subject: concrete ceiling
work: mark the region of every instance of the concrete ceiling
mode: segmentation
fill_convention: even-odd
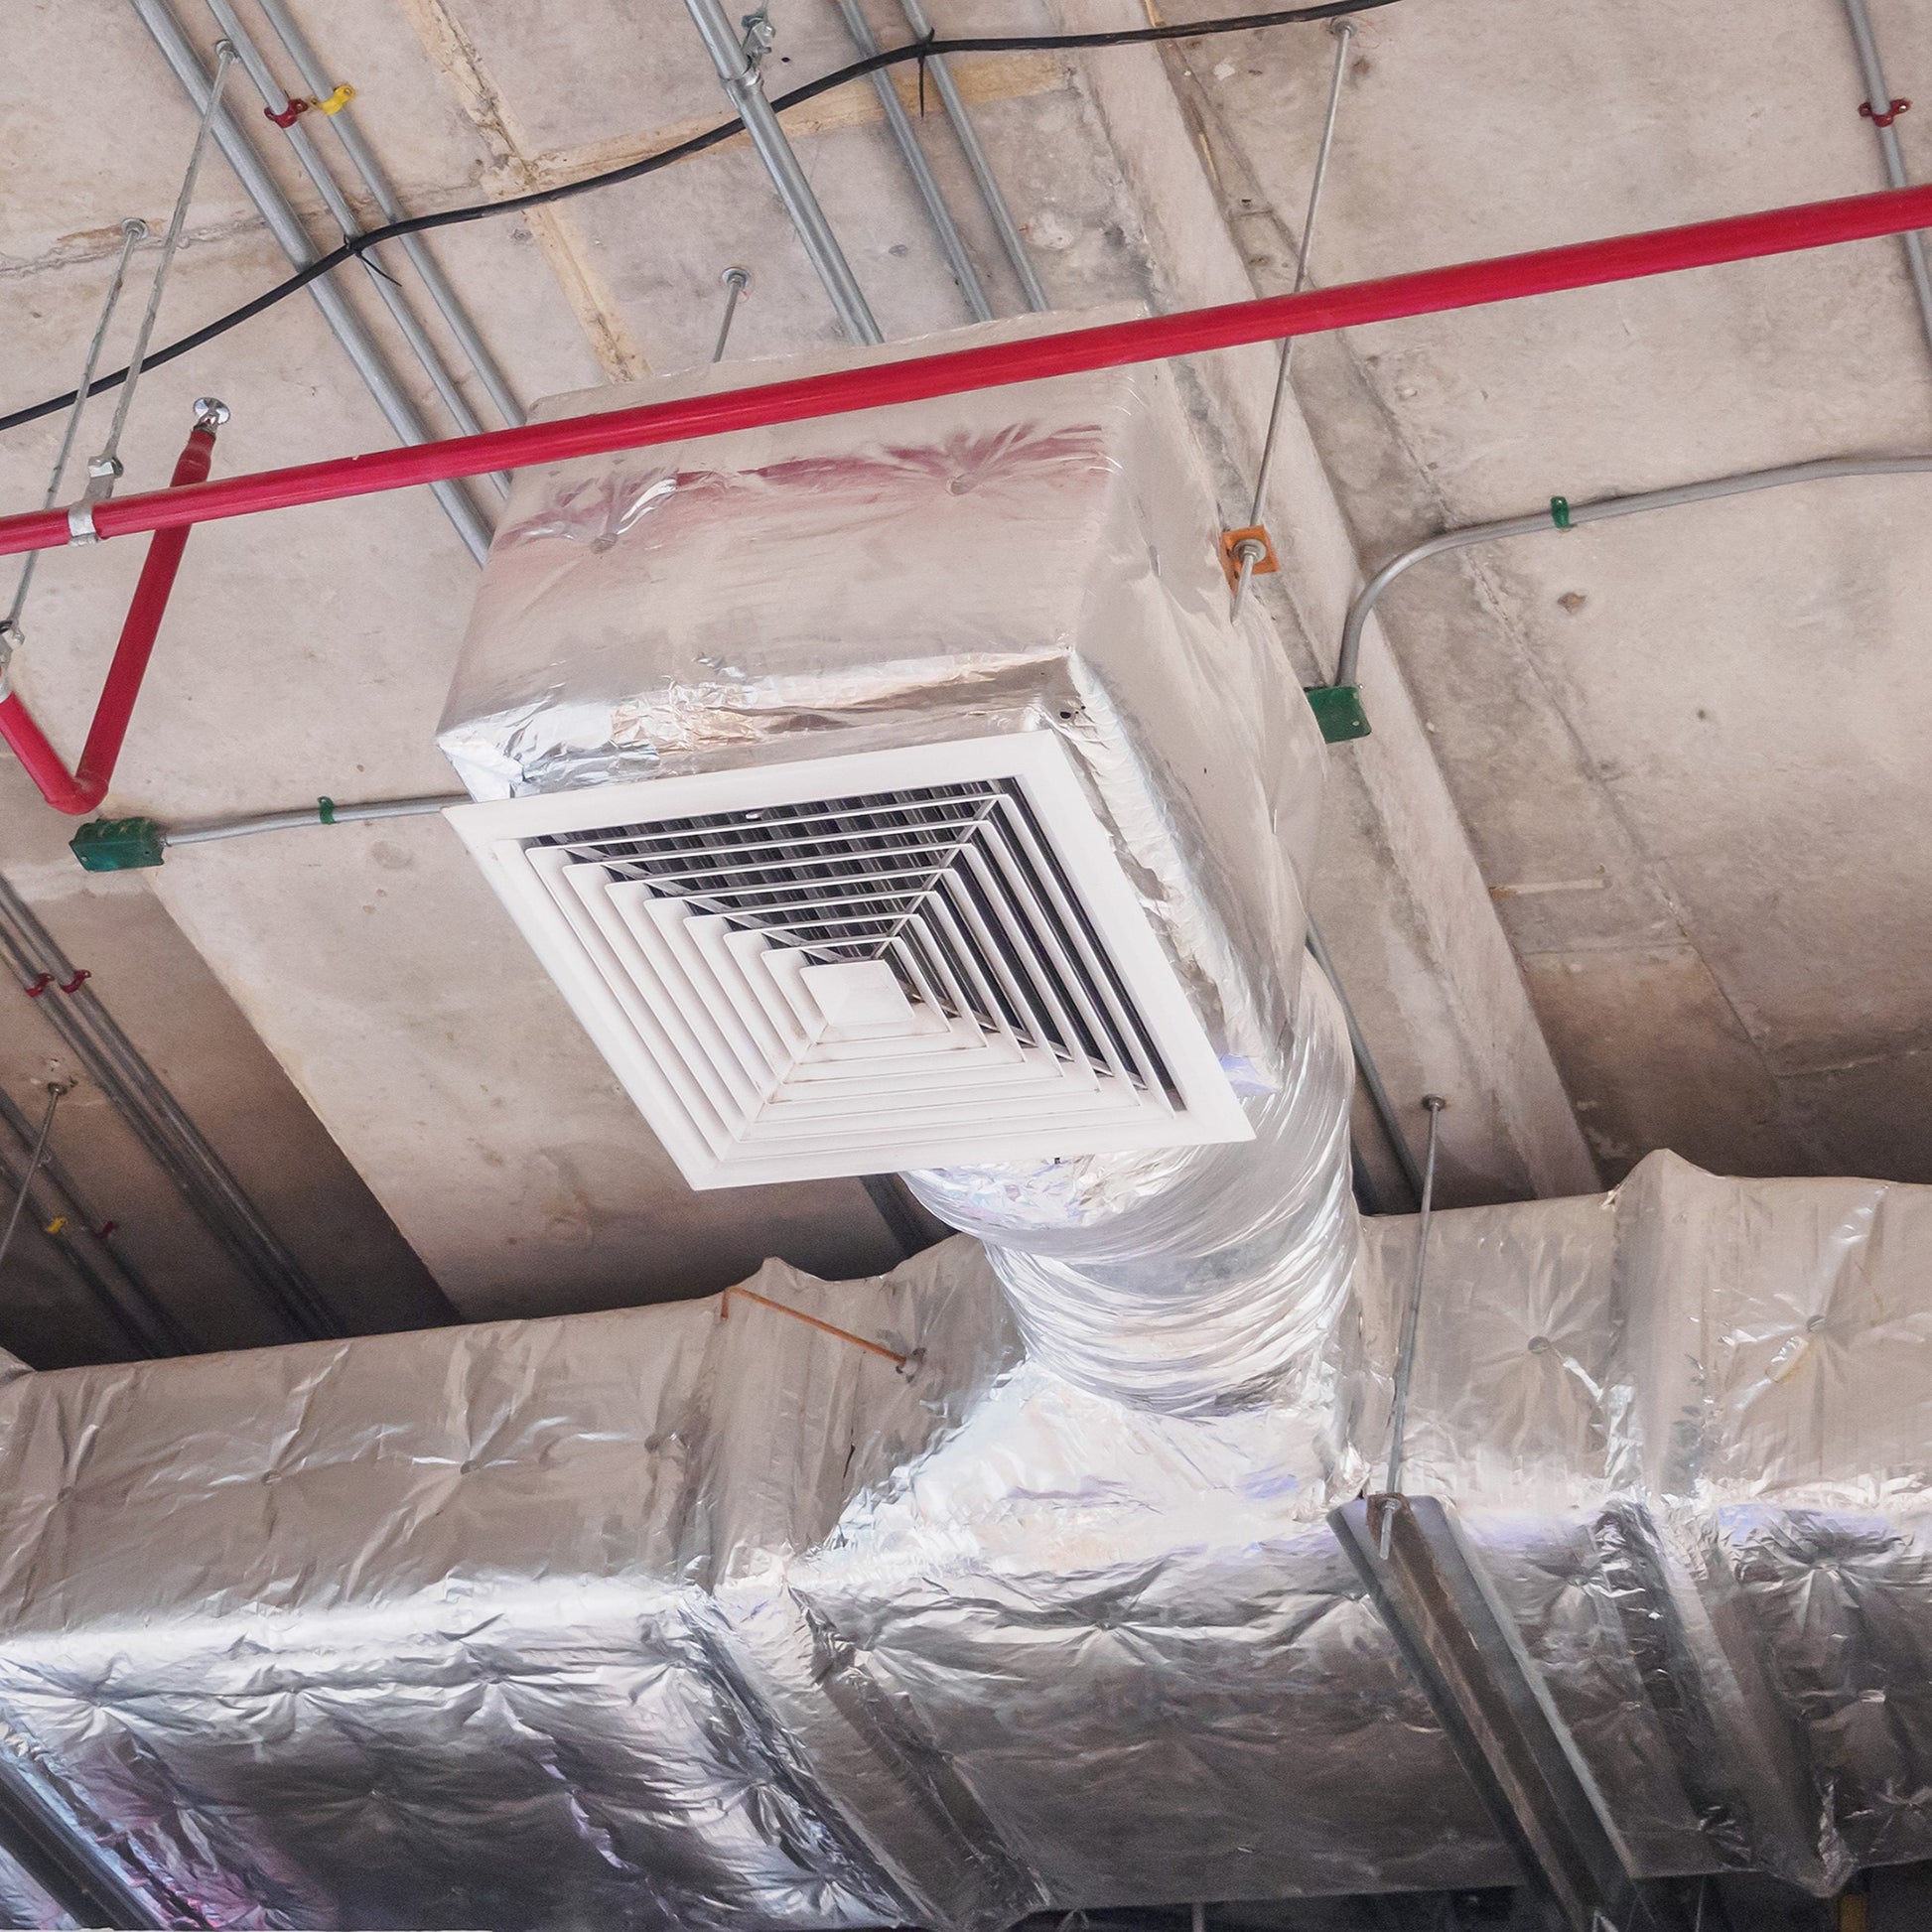
[[[1928,664],[1917,633],[1932,574],[1914,479],[1793,490],[1469,552],[1422,567],[1388,598],[1363,670],[1376,736],[1335,753],[1320,919],[1399,1106],[1446,1091],[1446,1186],[1457,1200],[1582,1190],[1663,1145],[1720,1170],[1932,1178],[1932,908]],[[772,1253],[829,1276],[885,1267],[897,1241],[856,1181],[698,1196],[685,1191],[440,820],[316,829],[177,850],[163,870],[103,882],[73,869],[59,824],[11,766],[0,774],[0,864],[74,953],[354,1326],[615,1305],[715,1289]],[[1306,343],[1270,514],[1286,567],[1264,587],[1303,682],[1325,670],[1360,570],[1440,527],[1813,455],[1932,447],[1932,381],[1896,243],[1875,243]],[[1359,22],[1314,271],[1324,283],[1880,186],[1839,0],[1685,11],[1657,0],[1557,11],[1522,0],[1405,0]],[[431,739],[478,573],[434,501],[424,491],[213,525],[198,533],[107,810],[170,819],[451,788]],[[1333,43],[1302,27],[1143,51],[962,62],[978,121],[1055,306],[1220,301],[1289,284]],[[296,9],[414,211],[503,195],[650,151],[721,116],[720,94],[679,0],[299,0]],[[437,235],[434,246],[522,398],[684,367],[709,355],[729,263],[756,270],[731,354],[767,355],[839,340],[835,322],[753,154],[742,141],[639,184]],[[0,261],[9,345],[1,407],[70,385],[126,213],[163,224],[195,121],[130,7],[16,0],[0,117]],[[133,486],[161,480],[202,392],[233,406],[217,462],[224,473],[386,445],[389,432],[306,296],[148,377],[125,448]],[[863,85],[795,116],[797,147],[889,337],[944,330],[967,316]],[[62,1118],[63,1148],[207,1346],[274,1338],[85,1089]],[[77,745],[140,554],[122,543],[46,560],[18,682],[65,748]],[[209,160],[161,326],[166,339],[255,293],[287,271],[229,171]],[[1191,396],[1236,522],[1273,372],[1267,349],[1201,359]],[[31,1245],[10,1265],[0,1338],[51,1364],[113,1348]],[[942,30],[1139,26],[1143,0],[934,5]],[[827,0],[776,0],[775,88],[852,58]],[[0,1079],[29,1112],[55,1047],[27,1002],[0,1014]],[[927,144],[1002,312],[1020,300],[942,127]],[[0,439],[0,501],[37,502],[58,431],[52,418]],[[1899,91],[1913,92],[1932,4],[1872,0]],[[231,98],[324,246],[329,224],[239,75]],[[402,360],[364,277],[338,278]],[[1366,1117],[1363,1148],[1392,1204],[1402,1195]],[[869,0],[881,39],[904,38],[896,7]],[[198,0],[177,3],[201,47],[214,34]]]
[[[1932,1175],[1932,847],[1922,837],[1932,785],[1923,739],[1932,686],[1921,630],[1932,572],[1920,480],[1820,484],[1480,549],[1421,567],[1386,602],[1385,621],[1578,1111],[1607,1178],[1659,1144],[1732,1172]],[[1932,449],[1932,371],[1898,242],[1880,242],[1369,330],[1308,345],[1300,392],[1360,552],[1370,565],[1440,528],[1813,457]],[[1638,5],[1540,11],[1481,1],[1400,7],[1363,20],[1320,247],[1322,278],[1337,281],[1884,186],[1839,0],[1765,10]],[[1190,98],[1231,193],[1228,206],[1264,288],[1287,274],[1278,210],[1300,207],[1322,49],[1279,34],[1234,55],[1203,47],[1188,57]],[[1873,0],[1899,93],[1917,83],[1932,7]],[[1909,163],[1925,152],[1925,129],[1899,119]]]

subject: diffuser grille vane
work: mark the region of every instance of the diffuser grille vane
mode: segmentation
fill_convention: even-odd
[[[956,1162],[1245,1137],[1246,1122],[1058,745],[1032,734],[459,807],[451,815],[688,1179],[699,1186],[876,1172]]]

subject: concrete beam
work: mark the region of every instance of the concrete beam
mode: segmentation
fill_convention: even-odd
[[[1441,1196],[1453,1203],[1593,1191],[1600,1182],[1423,723],[1377,629],[1370,628],[1361,679],[1374,736],[1333,750],[1327,847],[1314,908],[1361,1024],[1399,1107],[1415,1113],[1415,1145],[1423,1139],[1422,1093],[1435,1090],[1451,1098],[1442,1128]],[[1084,79],[1144,222],[1144,241],[1161,303],[1177,308],[1245,299],[1257,291],[1169,60],[1151,50],[1111,52],[1087,63]],[[1340,507],[1298,403],[1290,398],[1265,516],[1283,559],[1281,575],[1259,581],[1292,652],[1292,674],[1305,684],[1328,675],[1343,616],[1362,574]],[[1241,480],[1252,477],[1273,394],[1275,351],[1261,347],[1199,358],[1194,370],[1202,427],[1221,450],[1235,513]],[[1066,0],[1058,10],[1068,31],[1118,24],[1115,10],[1086,0]]]

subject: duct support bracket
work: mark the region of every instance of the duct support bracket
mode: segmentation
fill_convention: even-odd
[[[1446,1501],[1431,1497],[1371,1494],[1331,1510],[1328,1521],[1421,1686],[1460,1762],[1522,1865],[1568,1932],[1682,1932],[1687,1923],[1668,1887],[1640,1882],[1594,1782],[1517,1631]]]
[[[1370,735],[1371,727],[1361,703],[1359,686],[1349,684],[1305,687],[1305,694],[1314,715],[1325,743],[1333,744],[1354,741]]]

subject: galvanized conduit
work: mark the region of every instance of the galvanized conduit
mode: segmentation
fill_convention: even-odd
[[[245,1276],[269,1299],[299,1338],[335,1337],[345,1332],[293,1255],[268,1225],[236,1179],[148,1063],[10,883],[0,876],[0,952],[16,972],[21,989],[40,988],[35,1002],[88,1077],[109,1097],[139,1141]]]
[[[723,88],[765,167],[849,339],[855,344],[877,345],[884,337],[761,85],[759,69],[719,0],[685,0],[686,7],[711,57]]]
[[[1503,538],[1569,530],[1588,523],[1794,484],[1843,479],[1932,473],[1932,456],[1823,459],[1577,504],[1558,496],[1550,509],[1444,532],[1411,547],[1386,563],[1370,577],[1346,614],[1334,681],[1338,687],[1357,684],[1362,638],[1367,620],[1388,588],[1413,565],[1451,551]]]
[[[108,1227],[82,1195],[52,1146],[44,1151],[27,1199],[39,1227],[57,1255],[95,1298],[112,1320],[145,1355],[159,1357],[193,1352],[194,1345],[130,1261],[108,1245],[103,1230]],[[27,1180],[27,1153],[36,1137],[33,1124],[8,1095],[0,1090],[0,1125],[23,1152],[19,1161],[0,1149],[0,1177],[13,1189]],[[59,1235],[49,1232],[51,1225],[66,1222]]]
[[[1803,483],[1853,477],[1917,474],[1932,470],[1932,457],[1825,459],[1579,504],[1554,496],[1551,511],[1450,530],[1400,553],[1374,574],[1352,604],[1345,621],[1334,683],[1342,688],[1358,683],[1361,638],[1368,618],[1390,584],[1416,564],[1454,549],[1511,536],[1568,529],[1598,520]],[[1863,111],[1873,124],[1889,188],[1898,189],[1911,185],[1893,121],[1910,104],[1891,97],[1865,0],[1844,0],[1866,99]],[[1900,234],[1928,349],[1932,349],[1932,275],[1922,230],[1908,229]]]
[[[1863,107],[1877,137],[1888,185],[1895,188],[1909,185],[1902,150],[1893,124],[1896,114],[1910,104],[1903,101],[1894,106],[1864,0],[1844,0],[1861,72],[1867,96]],[[1910,230],[1901,236],[1927,346],[1932,349],[1932,276],[1922,231]]]
[[[457,426],[466,433],[478,433],[483,427],[416,313],[402,285],[371,255],[360,257],[367,278]],[[347,239],[360,233],[360,223],[299,117],[284,130],[285,139],[333,219]],[[222,35],[229,41],[267,110],[280,111],[288,97],[228,0],[206,0]],[[490,480],[500,495],[507,496],[510,481],[505,473],[493,473]]]
[[[944,56],[932,55],[923,64],[950,122],[962,154],[999,240],[1021,286],[1027,309],[1037,314],[1051,307],[1032,263],[1019,228],[991,167],[990,162]],[[931,38],[933,31],[917,0],[900,0],[900,10],[915,39]]]
[[[432,442],[432,435],[402,383],[341,289],[326,277],[310,286],[309,292],[399,440],[415,446]],[[305,267],[318,253],[302,221],[227,109],[220,106],[213,115],[212,133],[246,193],[293,266]],[[207,72],[167,0],[128,0],[149,31],[198,112],[206,110],[210,83]],[[489,545],[491,530],[462,485],[453,480],[437,480],[429,486],[474,557],[481,563]]]
[[[959,229],[897,94],[894,74],[882,69],[871,76],[885,119],[931,223],[951,273],[975,322],[992,320],[994,313]],[[879,54],[879,44],[857,0],[837,0],[838,8],[857,52],[866,59]]]
[[[525,421],[525,412],[422,235],[413,233],[400,237],[397,244],[416,271],[468,362],[505,424],[515,426]],[[386,224],[401,221],[405,215],[384,170],[361,133],[351,106],[344,106],[329,117],[330,124]],[[304,33],[281,0],[255,0],[260,11],[285,48],[303,83],[316,97],[328,97],[335,85]]]
[[[170,848],[281,830],[436,814],[452,806],[472,802],[467,792],[406,797],[350,805],[320,801],[315,806],[186,823],[160,831],[161,845]]]

